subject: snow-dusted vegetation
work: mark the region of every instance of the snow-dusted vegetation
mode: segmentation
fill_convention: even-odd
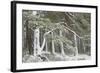
[[[80,60],[86,60],[91,58],[91,23],[91,14],[89,13],[85,13],[69,12],[65,12],[47,11],[37,11],[27,10],[23,10],[22,13],[22,17],[23,31],[22,35],[23,39],[22,56],[22,62],[26,63],[39,62],[59,61],[63,61]]]

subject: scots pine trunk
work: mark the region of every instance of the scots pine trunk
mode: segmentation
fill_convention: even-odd
[[[45,51],[48,52],[48,48],[47,41],[46,42],[46,47]]]
[[[78,52],[77,41],[77,37],[75,33],[74,32],[74,36],[75,48],[75,56],[78,56]]]
[[[34,56],[36,56],[37,55],[40,48],[39,35],[40,37],[39,32],[40,34],[39,28],[38,28],[34,30],[34,50],[33,48],[34,52]]]
[[[63,43],[64,42],[60,41],[61,50],[61,54],[64,55],[65,55],[64,48],[63,47]],[[59,33],[60,31],[60,35],[62,38],[63,34],[62,36],[62,31],[60,29]]]
[[[53,35],[54,37],[53,32],[51,32],[52,38],[52,54],[55,54],[55,50],[54,43],[53,37]]]
[[[83,44],[83,48],[85,54],[86,51],[84,41],[85,40],[82,40]]]
[[[30,28],[28,26],[28,19],[25,24],[26,24],[26,48],[28,49],[29,53],[29,54],[33,54],[32,43],[32,32]]]
[[[45,45],[46,39],[45,41],[45,37],[44,37],[42,45],[40,47],[40,41],[39,36],[40,38],[40,32],[39,28],[38,28],[34,30],[34,49],[33,47],[34,52],[34,56],[38,55],[42,55],[41,54]]]

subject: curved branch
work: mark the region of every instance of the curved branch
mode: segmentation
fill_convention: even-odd
[[[49,34],[51,32],[57,29],[52,29],[52,30],[45,33],[44,33],[42,46],[40,47],[41,51],[42,51],[45,45],[46,41],[45,36]]]
[[[50,33],[51,32],[57,29],[56,27],[55,29],[53,29],[49,31],[44,34],[44,37]]]
[[[65,27],[65,28],[73,33],[80,38],[82,37],[80,36],[76,33],[76,32],[71,29],[67,27]],[[67,24],[64,22],[59,22],[62,23]]]

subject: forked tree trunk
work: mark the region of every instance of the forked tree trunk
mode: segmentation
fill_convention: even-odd
[[[46,39],[45,41],[45,37],[44,37],[42,45],[40,47],[40,41],[39,36],[40,38],[40,32],[39,28],[38,28],[34,30],[34,49],[33,47],[34,52],[34,56],[39,55],[41,54],[43,49],[45,45]]]

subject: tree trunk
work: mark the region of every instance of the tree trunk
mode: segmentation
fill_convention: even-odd
[[[46,47],[45,51],[48,52],[48,48],[47,41],[46,39]]]
[[[38,28],[34,30],[34,50],[33,48],[34,52],[34,56],[36,56],[37,55],[39,50],[40,50],[40,45],[39,38],[40,34],[39,36],[40,31],[39,33],[39,28]]]
[[[74,36],[75,46],[75,56],[78,56],[78,52],[77,41],[77,37],[75,33],[74,32]]]
[[[43,49],[44,49],[46,41],[46,40],[44,36],[43,42],[38,52],[38,54],[41,54]]]
[[[28,49],[29,53],[29,54],[33,54],[32,43],[32,33],[31,29],[28,28],[28,19],[25,24],[26,24],[26,48]]]
[[[55,50],[54,43],[53,37],[53,35],[54,37],[53,32],[51,32],[52,38],[52,54],[55,54]]]
[[[64,55],[65,55],[64,48],[63,47],[63,43],[64,42],[60,41],[61,49],[61,54]],[[59,33],[60,31],[60,35],[62,38],[63,34],[62,36],[62,31],[60,29]]]
[[[33,47],[34,51],[34,56],[39,55],[41,54],[43,49],[45,45],[46,40],[45,39],[45,35],[44,37],[42,45],[40,47],[40,41],[39,36],[40,38],[40,32],[39,28],[38,28],[34,30],[34,49]]]
[[[52,36],[52,40],[53,38],[54,35],[53,34],[53,30],[56,30],[54,29],[45,33],[44,34],[43,38],[43,42],[41,46],[40,45],[40,41],[39,36],[40,38],[40,32],[39,28],[38,28],[34,30],[34,49],[33,47],[34,52],[34,56],[36,56],[38,53],[38,55],[41,54],[44,47],[46,44],[46,50],[47,48],[46,37],[45,39],[46,35],[48,35],[50,32]],[[53,39],[51,43],[52,43],[52,54],[56,54],[55,53],[54,41]]]
[[[85,54],[86,51],[84,41],[85,40],[82,40],[83,44],[83,48]]]

